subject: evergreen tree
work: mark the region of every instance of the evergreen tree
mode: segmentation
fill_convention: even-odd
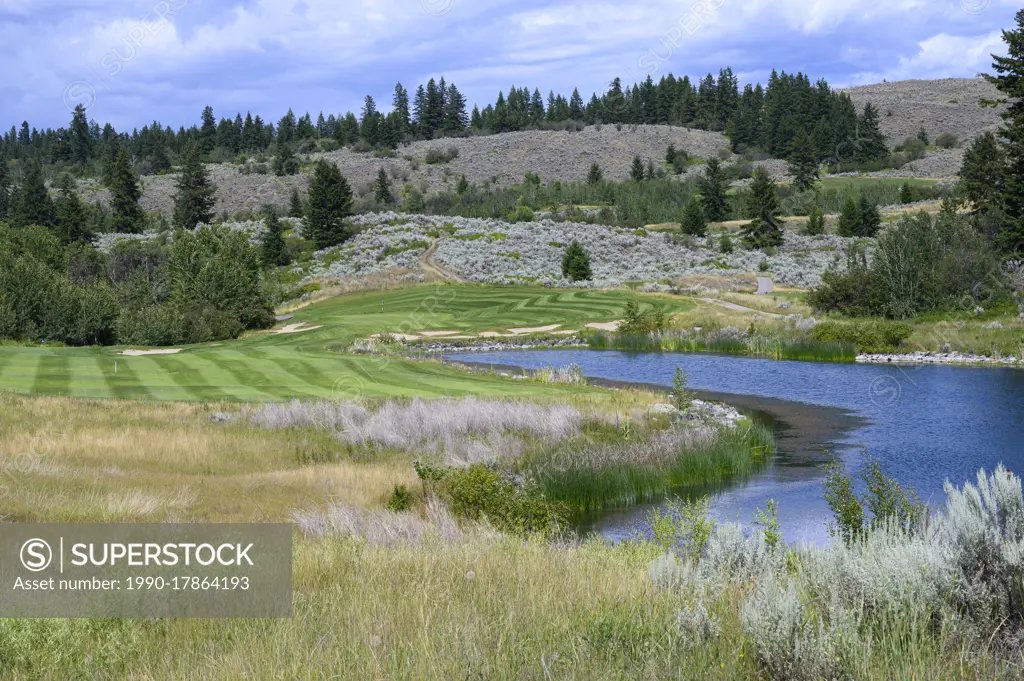
[[[789,170],[794,179],[794,185],[798,191],[807,191],[813,188],[819,177],[818,164],[815,157],[810,138],[802,128],[796,133],[791,144],[791,151],[789,157]]]
[[[972,203],[975,210],[985,213],[1001,206],[1006,179],[1006,160],[1003,150],[994,134],[989,131],[976,138],[965,151],[960,172],[961,183],[964,187],[967,199]]]
[[[595,161],[590,167],[587,178],[587,183],[593,185],[600,183],[603,178],[603,174],[602,170],[598,164]]]
[[[69,174],[64,174],[58,183],[59,195],[55,202],[56,222],[56,228],[62,242],[66,244],[88,241],[91,237],[87,225],[87,218],[84,207],[78,195],[74,181]]]
[[[41,166],[37,160],[31,158],[25,164],[21,183],[16,192],[13,213],[10,221],[13,226],[20,227],[34,225],[53,227],[55,222],[55,209],[46,187]]]
[[[457,182],[456,189],[456,194],[461,196],[463,194],[469,189],[469,184],[465,174],[461,174]]]
[[[376,146],[379,142],[379,136],[380,118],[376,108],[375,102],[372,96],[367,95],[364,101],[364,105],[360,122],[360,135],[366,142],[372,146]]]
[[[217,133],[217,126],[212,107],[206,106],[203,111],[201,117],[201,127],[199,133],[199,146],[202,153],[207,154],[211,153],[215,148]]]
[[[276,176],[285,176],[297,174],[300,168],[299,162],[289,144],[278,142],[276,148],[274,159],[272,165],[273,171]]]
[[[261,255],[263,263],[267,267],[285,266],[291,263],[283,235],[284,229],[273,207],[265,206],[263,211],[266,230],[261,247]]]
[[[701,202],[695,195],[685,204],[681,225],[681,230],[683,234],[699,237],[704,237],[707,233],[707,226]]]
[[[11,211],[12,201],[10,172],[8,162],[6,157],[0,148],[0,221],[6,220]]]
[[[309,205],[306,223],[306,237],[312,241],[317,249],[322,249],[337,245],[345,241],[351,235],[344,221],[352,213],[352,193],[347,181],[342,175],[337,165],[321,159],[316,163],[308,193]]]
[[[867,237],[874,237],[880,228],[881,224],[881,217],[877,206],[863,195],[858,202],[859,224],[858,236]]]
[[[670,144],[667,149],[665,158],[666,164],[670,166],[670,167],[675,165],[676,159],[677,151],[674,144]]]
[[[395,131],[399,139],[403,139],[410,132],[411,122],[411,118],[409,96],[407,90],[403,87],[401,83],[396,83],[392,104],[392,109],[396,119],[397,125]]]
[[[182,169],[176,185],[177,192],[174,198],[173,222],[175,227],[181,229],[195,229],[198,224],[211,222],[214,214],[216,188],[212,184],[202,160],[200,147],[194,143],[189,143],[184,151]]]
[[[592,277],[589,254],[578,241],[574,239],[565,250],[562,262],[562,273],[564,277],[574,282],[588,280]]]
[[[721,222],[727,218],[729,212],[726,193],[728,189],[728,181],[719,159],[714,156],[707,160],[703,177],[699,180],[698,187],[701,197],[701,202],[707,222]]]
[[[913,203],[916,199],[913,189],[908,182],[904,182],[901,186],[899,200],[901,204],[906,204]]]
[[[290,108],[285,115],[280,120],[278,124],[277,137],[277,141],[287,143],[291,142],[295,136],[296,122],[296,116]]]
[[[778,223],[779,201],[775,182],[763,168],[758,168],[754,174],[746,209],[753,219],[743,230],[743,241],[748,247],[762,249],[768,247],[776,247],[781,245],[783,240],[783,233]]]
[[[290,196],[289,211],[289,216],[295,218],[304,218],[305,214],[303,203],[297,188],[293,188]]]
[[[844,201],[841,207],[837,223],[837,234],[844,237],[857,237],[860,233],[860,226],[861,214],[855,201],[852,196],[848,196]]]
[[[880,129],[877,111],[872,104],[868,103],[864,106],[863,113],[857,121],[857,140],[855,154],[855,159],[859,162],[866,162],[884,159],[889,153],[884,136]]]
[[[919,130],[917,134],[917,139],[919,140],[926,146],[930,145],[930,142],[928,134],[923,125]]]
[[[90,131],[85,108],[82,104],[78,104],[74,110],[68,133],[71,150],[71,158],[73,162],[84,165],[90,160],[92,153],[93,140]]]
[[[145,226],[145,215],[139,203],[142,193],[138,180],[133,170],[130,156],[125,148],[119,148],[113,164],[110,189],[111,195],[110,205],[113,231],[120,233],[141,233]]]
[[[445,105],[443,129],[445,133],[452,134],[458,133],[465,130],[469,123],[466,108],[466,100],[453,83],[448,89],[446,99]]]
[[[814,236],[823,235],[825,231],[825,218],[821,209],[816,205],[811,208],[808,219],[803,233],[808,236]]]
[[[374,184],[374,193],[375,201],[381,205],[390,205],[393,201],[393,196],[391,192],[390,182],[384,168],[380,167],[377,178]]]
[[[630,170],[631,178],[636,182],[642,182],[645,178],[645,169],[642,161],[639,156],[635,156],[632,163],[631,172]]]

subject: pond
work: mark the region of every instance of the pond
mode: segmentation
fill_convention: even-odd
[[[934,503],[944,501],[943,484],[946,479],[958,485],[974,478],[979,468],[993,469],[1000,462],[1017,473],[1024,471],[1024,372],[1019,369],[816,363],[703,354],[650,353],[580,350],[528,350],[447,355],[447,359],[531,368],[578,364],[587,377],[670,386],[677,366],[689,374],[689,386],[714,399],[722,400],[772,422],[777,427],[779,454],[756,476],[714,493],[713,512],[717,519],[750,523],[756,510],[772,498],[778,502],[780,519],[786,541],[826,543],[829,512],[823,498],[823,463],[838,456],[854,474],[862,469],[865,453],[879,460],[887,473],[915,489],[923,500]],[[643,528],[648,506],[612,510],[593,522],[593,530],[612,539],[627,538]]]

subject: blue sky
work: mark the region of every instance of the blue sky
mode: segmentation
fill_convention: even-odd
[[[730,64],[742,82],[764,81],[773,67],[823,77],[836,86],[915,78],[968,77],[990,68],[990,53],[1003,51],[999,30],[1010,26],[1020,3],[1001,0],[650,0],[639,2],[529,0],[0,0],[0,37],[5,65],[1,73],[0,125],[5,129],[26,119],[35,127],[64,126],[75,103],[85,103],[91,118],[127,130],[157,119],[176,126],[195,123],[203,106],[211,104],[219,117],[249,110],[275,122],[290,106],[298,113],[359,111],[364,94],[373,94],[383,110],[389,108],[394,82],[401,81],[410,91],[433,76],[455,82],[472,103],[485,103],[513,85],[567,93],[577,86],[586,99],[618,74],[628,81],[669,73],[700,75]]]

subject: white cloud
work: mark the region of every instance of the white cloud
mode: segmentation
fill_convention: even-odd
[[[991,54],[1005,54],[1005,45],[999,30],[975,36],[955,36],[941,33],[918,43],[918,51],[913,55],[900,58],[899,63],[890,69],[879,72],[867,72],[858,74],[852,79],[859,84],[878,82],[882,80],[924,79],[974,75],[974,73],[989,70],[992,62]]]

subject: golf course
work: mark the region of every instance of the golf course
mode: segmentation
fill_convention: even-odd
[[[445,368],[438,364],[349,354],[340,351],[354,341],[380,332],[407,333],[450,330],[469,335],[488,331],[511,335],[508,330],[558,325],[565,330],[582,330],[586,324],[619,320],[627,301],[638,297],[626,291],[585,291],[516,287],[492,287],[443,283],[390,291],[351,294],[328,299],[297,310],[292,318],[278,325],[291,333],[252,332],[237,340],[183,347],[176,354],[124,355],[124,347],[86,348],[0,346],[0,387],[19,393],[70,397],[170,401],[252,402],[340,397],[455,396],[471,394],[513,396],[563,391],[570,388],[512,381]],[[646,306],[663,301],[669,313],[688,309],[688,302],[640,295]]]

